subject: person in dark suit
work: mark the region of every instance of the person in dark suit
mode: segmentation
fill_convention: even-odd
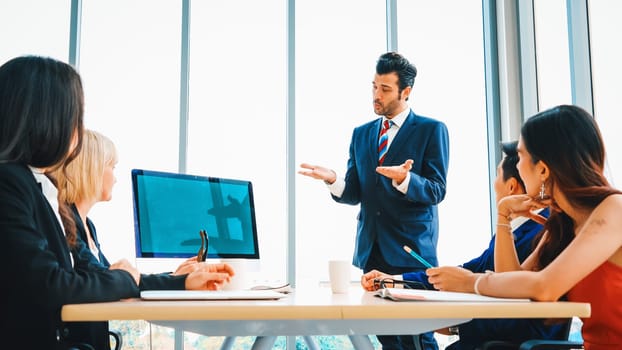
[[[426,268],[404,251],[402,246],[407,245],[431,264],[437,265],[438,218],[437,205],[444,199],[446,192],[446,180],[449,158],[449,139],[446,125],[440,121],[415,114],[407,104],[417,70],[404,56],[394,52],[389,52],[379,57],[373,82],[373,102],[374,112],[381,117],[354,129],[350,146],[348,165],[345,178],[339,178],[333,170],[317,165],[302,163],[299,173],[326,182],[335,201],[341,203],[360,206],[353,264],[366,272],[376,269],[394,274]],[[385,349],[409,349],[415,347],[411,335],[401,338],[378,336]],[[423,349],[436,349],[437,345],[430,332],[423,337]]]
[[[437,331],[447,335],[451,334],[460,335],[459,340],[449,345],[445,350],[473,350],[481,347],[484,342],[492,340],[509,341],[518,344],[530,339],[563,339],[562,326],[557,324],[548,324],[542,319],[477,319],[457,326]],[[497,176],[494,183],[495,198],[497,202],[506,196],[525,193],[525,187],[516,167],[518,162],[517,141],[502,143],[502,150],[505,155],[497,167]],[[525,218],[519,218],[512,222],[514,242],[519,260],[524,261],[532,252],[536,244],[537,235],[542,231],[543,226],[535,221]],[[395,279],[413,282],[411,286],[416,288],[435,289],[429,281],[425,271],[408,272],[398,276],[394,276],[374,270],[362,276],[361,285],[367,290],[375,290],[378,285],[374,280],[385,280],[389,282]],[[494,272],[494,251],[496,236],[493,236],[487,249],[479,256],[461,265],[465,269],[478,273],[482,273],[489,270]],[[540,215],[548,218],[549,208],[541,210]]]
[[[87,342],[94,340],[83,331],[88,324],[62,322],[60,314],[63,304],[112,301],[139,296],[142,289],[214,289],[229,279],[233,272],[230,267],[223,264],[206,265],[201,269],[186,275],[144,277],[125,260],[112,264],[110,269],[94,269],[89,266],[89,261],[82,260],[82,254],[71,255],[70,250],[82,251],[87,248],[76,239],[75,225],[68,225],[72,218],[69,208],[57,200],[57,191],[50,171],[71,161],[81,149],[83,126],[83,92],[80,76],[72,66],[54,59],[35,56],[26,56],[13,59],[0,66],[0,264],[5,267],[4,278],[10,285],[0,289],[0,338],[6,343],[17,344],[20,349],[66,349],[74,342]],[[97,338],[109,336],[95,331]]]

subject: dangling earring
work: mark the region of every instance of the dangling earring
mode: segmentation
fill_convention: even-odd
[[[543,200],[546,198],[545,189],[545,185],[543,181],[540,188],[539,197],[540,198],[538,199]]]

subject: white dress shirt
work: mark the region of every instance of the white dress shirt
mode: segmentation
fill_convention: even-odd
[[[410,108],[407,108],[391,119],[392,122],[390,127],[387,131],[388,140],[387,149],[387,153],[392,142],[400,128],[403,124],[410,112]],[[328,187],[331,193],[332,194],[337,197],[341,197],[345,189],[345,179],[341,177],[337,176],[336,181],[331,184],[327,184]],[[404,194],[407,192],[410,179],[410,172],[408,172],[405,179],[399,186],[395,180],[392,181],[392,185],[399,191]],[[386,120],[390,120],[385,117],[383,117],[382,124]]]

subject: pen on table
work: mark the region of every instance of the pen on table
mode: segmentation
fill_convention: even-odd
[[[428,262],[416,253],[409,247],[405,245],[404,244],[403,249],[407,252],[413,257],[421,263],[427,268],[432,268],[433,266]]]

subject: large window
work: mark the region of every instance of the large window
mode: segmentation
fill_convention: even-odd
[[[85,127],[97,130],[110,137],[115,143],[119,152],[119,161],[115,173],[118,181],[114,189],[112,202],[95,205],[90,215],[97,226],[103,250],[112,262],[122,257],[131,259],[135,257],[130,168],[143,168],[167,171],[176,171],[178,162],[179,128],[179,92],[181,9],[180,3],[163,0],[113,0],[103,2],[91,1],[83,2],[82,36],[80,68],[84,83],[86,104],[85,111]]]
[[[0,48],[0,65],[13,57],[24,55],[36,55],[52,57],[66,62],[69,50],[70,0],[56,0],[44,1],[32,0],[16,1],[2,0],[0,4]]]
[[[372,85],[376,60],[385,50],[385,1],[335,0],[309,0],[296,2],[296,159],[298,163],[304,162],[322,165],[333,169],[341,176],[345,175],[349,144],[353,128],[376,118],[372,104]],[[357,207],[340,204],[333,201],[327,188],[321,181],[298,175],[296,183],[296,228],[297,284],[302,284],[328,280],[328,259],[351,259],[355,243]]]
[[[622,32],[622,23],[617,19],[622,12],[622,2],[617,1],[591,0],[589,4],[590,40],[591,46],[594,104],[594,113],[606,143],[608,167],[607,171],[611,182],[619,188],[622,184],[622,158],[617,154],[622,147],[622,139],[619,135],[619,126],[620,114],[619,102],[622,91],[619,84],[622,79],[622,46],[617,34]]]
[[[414,112],[443,121],[448,127],[450,142],[450,155],[446,198],[439,206],[440,229],[438,251],[439,263],[443,265],[459,264],[481,254],[490,239],[489,194],[484,59],[481,3],[469,1],[417,1],[403,0],[398,2],[398,47],[417,67],[418,73],[409,103]]]
[[[286,162],[285,127],[286,123],[285,92],[286,85],[285,20],[285,2],[247,0],[229,1],[194,1],[191,8],[190,49],[190,103],[188,151],[188,173],[210,176],[249,180],[253,182],[261,265],[252,270],[262,272],[257,278],[262,283],[285,279],[286,243]]]
[[[539,105],[540,111],[562,104],[568,104],[572,103],[570,75],[567,10],[565,0],[536,0],[534,4],[534,13],[538,87]]]

